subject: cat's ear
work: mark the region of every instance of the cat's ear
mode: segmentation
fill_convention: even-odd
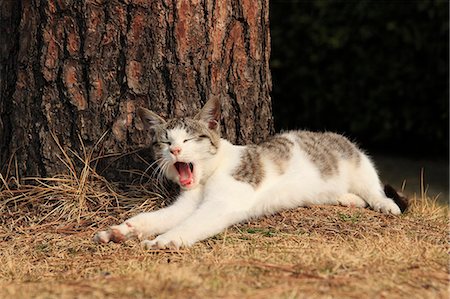
[[[166,122],[164,119],[155,113],[145,108],[141,107],[140,106],[137,110],[137,114],[144,128],[148,129],[158,125],[165,124]]]
[[[208,100],[201,110],[194,118],[196,120],[202,121],[206,123],[207,124],[209,129],[214,130],[219,130],[220,127],[219,124],[221,112],[220,103],[218,99],[213,98],[213,99]]]

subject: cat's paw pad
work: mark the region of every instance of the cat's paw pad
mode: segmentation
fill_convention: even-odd
[[[181,244],[180,243],[173,240],[169,241],[167,241],[156,238],[157,239],[151,240],[145,240],[141,242],[141,246],[142,245],[144,249],[151,250],[162,250],[166,249],[175,250],[179,250],[181,246]]]

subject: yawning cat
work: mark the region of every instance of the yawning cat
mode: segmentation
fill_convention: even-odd
[[[333,133],[315,133],[307,131],[290,131],[276,135],[267,141],[258,145],[237,146],[220,137],[220,103],[216,100],[210,100],[194,118],[177,118],[166,121],[153,112],[143,108],[138,109],[138,114],[141,119],[153,133],[155,157],[159,168],[167,178],[177,183],[181,188],[181,194],[171,206],[154,212],[142,213],[104,231],[97,233],[93,239],[97,242],[119,242],[134,236],[144,239],[153,235],[160,235],[152,240],[143,240],[143,245],[148,248],[178,248],[182,246],[190,246],[196,242],[212,236],[232,225],[254,217],[274,213],[281,210],[317,204],[324,204],[362,207],[368,206],[376,211],[397,215],[401,213],[399,206],[391,199],[386,197],[374,166],[367,156],[343,136]]]

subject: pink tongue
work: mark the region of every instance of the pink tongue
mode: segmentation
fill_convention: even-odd
[[[188,163],[179,163],[178,162],[177,167],[180,177],[180,183],[183,185],[187,185],[191,183],[192,181],[192,173]]]

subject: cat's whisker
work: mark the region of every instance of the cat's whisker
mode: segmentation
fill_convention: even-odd
[[[168,169],[171,165],[171,161],[165,160],[161,168],[159,173],[158,180],[161,184],[164,180],[165,175]]]
[[[156,162],[158,162],[154,168],[152,173],[151,176],[152,178],[156,178],[157,179],[160,174],[161,169],[162,165],[163,165],[168,162],[167,159],[168,158],[163,157],[159,158],[159,159],[153,163],[151,164],[154,165],[155,163]]]
[[[158,161],[158,165],[157,163],[156,166],[153,170],[151,177],[155,179],[158,184],[160,184],[160,182],[161,170],[164,164],[166,164],[166,160],[164,158],[160,158]]]
[[[159,162],[155,167],[152,173],[152,178],[157,180],[158,182],[158,178],[160,174],[161,168],[162,166],[161,165],[165,163],[165,161],[162,157],[161,160]]]
[[[162,159],[163,158],[158,158],[160,159],[157,159],[146,168],[142,174],[140,179],[140,183],[141,185],[144,177],[150,169],[151,168],[156,164],[160,162]],[[152,178],[153,176],[153,174],[152,174],[148,177]]]

